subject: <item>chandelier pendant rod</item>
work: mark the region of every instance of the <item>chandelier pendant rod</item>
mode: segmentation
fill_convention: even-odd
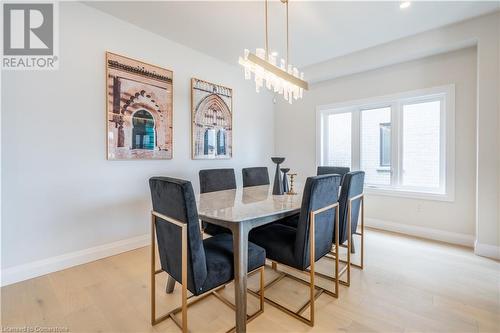
[[[288,0],[282,0],[285,2],[286,6],[286,64],[288,67],[289,61],[289,15],[288,4]]]
[[[268,54],[269,56],[269,52],[268,33],[268,0],[265,0],[265,53],[266,59],[267,61],[269,59]]]

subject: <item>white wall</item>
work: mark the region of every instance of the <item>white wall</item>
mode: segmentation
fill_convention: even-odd
[[[475,227],[475,208],[473,204],[475,196],[475,116],[476,92],[476,48],[468,48],[462,50],[404,63],[328,81],[315,85],[313,89],[305,94],[304,99],[290,106],[284,103],[278,103],[276,113],[276,154],[286,156],[289,162],[302,178],[315,174],[316,161],[315,146],[316,106],[385,95],[450,84],[456,84],[456,132],[460,134],[456,136],[456,190],[454,202],[448,202],[370,195],[366,198],[366,218],[407,225],[436,229],[443,232],[456,233],[471,246]],[[290,135],[285,133],[297,133],[301,135]]]
[[[500,77],[499,73],[500,43],[500,12],[491,14],[423,33],[344,56],[319,64],[314,65],[304,69],[309,80],[313,82],[325,81],[356,73],[360,73],[377,68],[463,48],[469,46],[477,45],[477,101],[475,113],[476,119],[476,196],[473,203],[476,208],[475,224],[476,228],[475,253],[486,256],[500,258],[500,146],[499,87]]]
[[[256,94],[250,82],[244,81],[241,69],[227,64],[78,3],[61,2],[60,7],[60,70],[51,72],[2,72],[2,205],[2,255],[4,284],[49,270],[42,268],[48,265],[54,269],[97,257],[96,251],[102,253],[112,251],[104,245],[111,243],[122,249],[143,243],[146,238],[139,237],[149,232],[150,195],[147,180],[152,175],[167,175],[189,179],[198,191],[198,170],[204,168],[235,167],[238,181],[241,185],[241,168],[247,166],[271,166],[270,157],[274,152],[273,107],[270,94]],[[174,160],[152,161],[106,161],[105,78],[105,54],[107,50],[168,68],[174,71]],[[190,80],[192,76],[234,88],[234,134],[233,159],[224,161],[191,161],[190,140]],[[129,244],[126,240],[131,238],[135,240]]]

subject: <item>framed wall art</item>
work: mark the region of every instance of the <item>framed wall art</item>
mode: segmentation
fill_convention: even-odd
[[[171,159],[173,151],[173,71],[113,53],[107,52],[106,57],[107,139],[107,159],[115,160]]]
[[[194,78],[191,79],[192,109],[192,159],[228,159],[232,157],[232,137],[233,139],[232,124],[233,113],[232,106],[232,89],[212,83]]]

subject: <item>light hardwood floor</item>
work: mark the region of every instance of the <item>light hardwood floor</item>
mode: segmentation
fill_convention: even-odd
[[[367,230],[366,243],[366,265],[363,271],[353,269],[351,287],[341,287],[339,300],[324,294],[316,300],[316,326],[312,328],[290,317],[266,303],[264,313],[248,325],[249,332],[449,332],[500,332],[500,263],[473,255],[471,249],[464,248],[373,230]],[[49,326],[67,327],[70,332],[180,332],[170,319],[152,327],[149,322],[149,248],[146,247],[1,288],[1,311],[2,327]],[[234,315],[231,309],[212,296],[189,308],[188,319],[191,332],[223,332],[234,325]],[[285,279],[265,292],[272,298],[290,307],[299,307],[307,298],[308,288],[290,279]],[[157,279],[157,311],[166,311],[180,304],[178,287],[172,295],[164,294],[165,275],[161,274]],[[317,269],[324,272],[333,270],[333,263],[324,259]],[[256,298],[249,296],[249,312],[253,312],[258,306]],[[232,286],[228,285],[222,292],[229,299],[233,299]],[[249,279],[249,287],[257,289],[257,275]],[[266,280],[272,279],[275,272],[266,268]],[[327,282],[319,280],[320,285],[328,286]]]

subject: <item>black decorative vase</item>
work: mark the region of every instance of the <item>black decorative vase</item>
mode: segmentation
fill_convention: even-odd
[[[283,180],[281,176],[280,165],[280,164],[284,162],[285,158],[283,157],[272,157],[271,159],[275,164],[276,162],[276,168],[274,180],[273,190],[272,194],[275,195],[282,195],[284,194],[283,187]]]
[[[287,174],[290,170],[290,168],[282,168],[280,169],[283,174],[283,181],[282,179],[283,185],[283,189],[284,193],[290,192],[289,191],[289,187]]]

